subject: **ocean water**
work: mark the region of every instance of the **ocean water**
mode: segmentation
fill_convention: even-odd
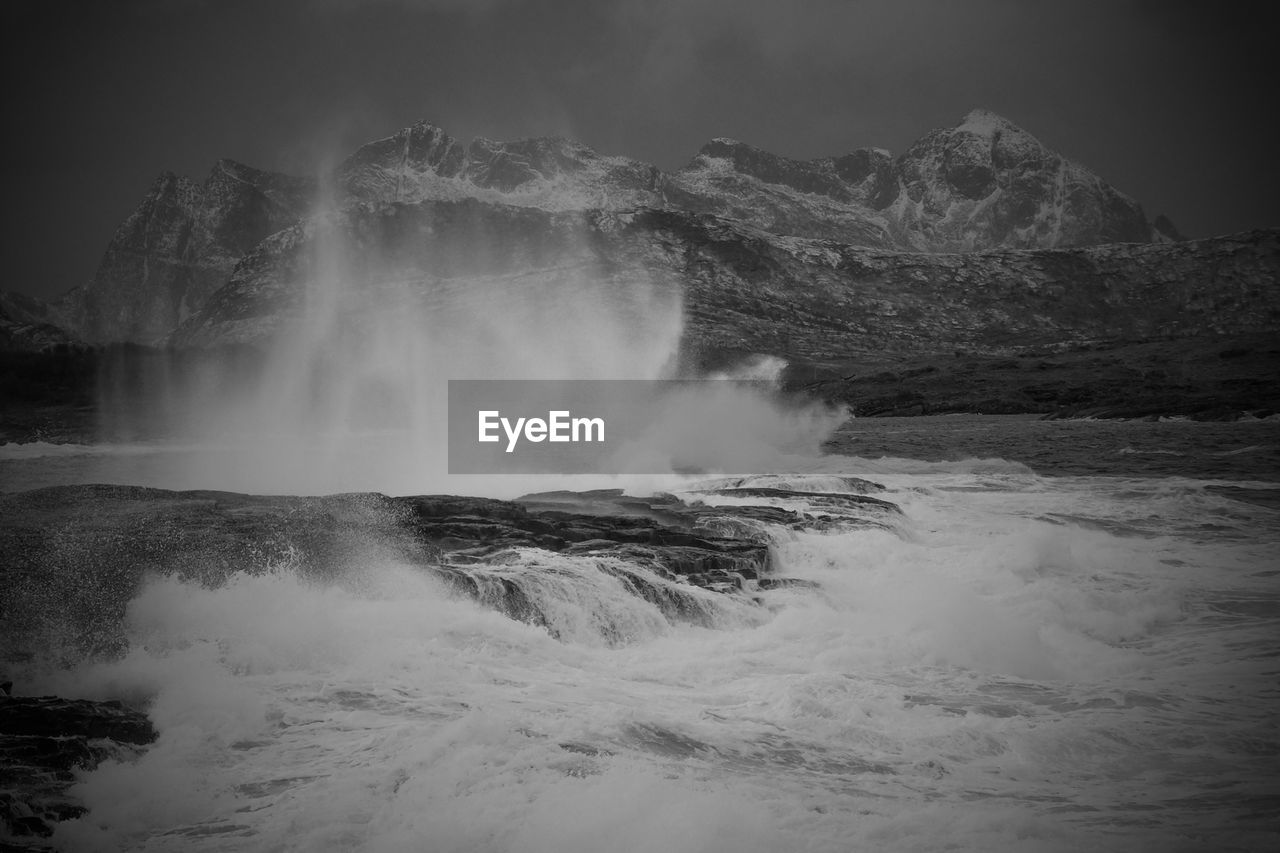
[[[1237,424],[1064,422],[977,416],[853,421],[820,456],[789,460],[789,484],[802,491],[834,490],[838,474],[878,480],[904,514],[890,529],[772,532],[781,573],[821,585],[762,593],[763,603],[706,592],[709,626],[675,625],[582,559],[525,551],[517,568],[545,577],[538,598],[560,638],[457,597],[410,565],[366,563],[323,586],[283,565],[253,568],[219,589],[156,578],[129,607],[130,653],[115,661],[87,661],[71,671],[30,673],[25,691],[145,703],[160,739],[136,760],[111,761],[82,776],[76,790],[90,811],[58,827],[53,842],[61,850],[226,851],[576,851],[1279,850],[1280,838],[1280,422]],[[205,452],[201,448],[143,445],[111,448],[0,447],[4,489],[101,480],[189,488],[166,460]],[[693,478],[629,485],[687,491]],[[511,497],[516,485],[494,481],[490,491]]]

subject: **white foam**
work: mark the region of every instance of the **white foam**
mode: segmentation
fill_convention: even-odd
[[[504,569],[513,577],[546,573],[528,589],[561,639],[451,595],[429,575],[406,565],[372,565],[328,585],[309,582],[283,568],[210,589],[172,579],[154,579],[130,607],[131,654],[32,683],[33,691],[149,701],[161,739],[136,762],[107,762],[76,789],[91,811],[60,826],[54,841],[64,849],[212,850],[595,850],[730,850],[967,849],[1066,850],[1088,845],[1171,848],[1188,840],[1203,812],[1164,812],[1159,826],[1127,821],[1116,805],[1196,796],[1217,783],[1266,772],[1243,753],[1273,661],[1241,657],[1239,642],[1269,642],[1198,603],[1205,596],[1264,594],[1274,582],[1256,573],[1271,557],[1265,538],[1201,543],[1183,535],[1226,500],[1177,481],[1036,478],[1011,465],[905,467],[891,460],[881,478],[906,515],[899,528],[777,533],[775,555],[785,574],[818,581],[822,589],[765,592],[761,608],[703,593],[721,608],[714,628],[668,622],[582,559],[526,552]],[[813,478],[789,474],[788,482],[812,492],[866,468],[858,460],[827,458]],[[1191,761],[1197,769],[1193,782],[1169,776],[1168,767]],[[1150,514],[1163,528],[1129,531]],[[1218,698],[1229,692],[1235,704],[1226,717]]]

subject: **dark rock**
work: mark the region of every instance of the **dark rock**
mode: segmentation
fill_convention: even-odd
[[[965,198],[975,200],[985,198],[995,187],[995,169],[990,148],[984,144],[980,137],[973,134],[955,134],[945,144],[943,158],[943,174],[948,184]]]
[[[50,837],[55,823],[82,815],[84,808],[67,795],[78,770],[91,770],[107,758],[126,758],[155,740],[156,735],[146,715],[123,707],[120,702],[98,702],[47,697],[17,697],[6,694],[0,697],[0,781],[0,816],[11,838]]]
[[[155,733],[145,716],[127,709],[118,701],[96,702],[85,700],[70,700],[53,697],[16,697],[8,695],[0,697],[0,733],[10,737],[70,738],[84,741],[92,739],[109,739],[116,742],[143,745],[155,740]]]
[[[847,183],[859,186],[867,203],[875,210],[882,210],[893,202],[899,188],[893,169],[893,158],[886,150],[862,148],[831,161],[837,175]]]

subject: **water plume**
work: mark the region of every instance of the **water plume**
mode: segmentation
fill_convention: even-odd
[[[745,395],[733,390],[674,398],[664,404],[652,437],[630,453],[657,455],[657,464],[625,470],[754,473],[793,454],[817,455],[822,441],[844,417],[844,412],[780,402],[775,393],[785,361],[762,355],[707,375],[684,369],[697,342],[685,339],[682,275],[644,254],[646,236],[625,233],[629,219],[595,211],[548,213],[466,199],[377,204],[347,199],[331,187],[308,219],[268,239],[242,261],[218,297],[203,343],[222,341],[242,333],[263,343],[259,354],[174,352],[179,368],[163,370],[123,407],[126,416],[144,410],[165,412],[169,437],[197,450],[175,455],[166,477],[148,482],[175,488],[213,487],[243,492],[308,494],[363,490],[394,493],[512,491],[492,478],[452,482],[447,473],[447,382],[452,379],[747,379],[759,387]]]
[[[453,378],[658,378],[673,371],[683,331],[681,292],[674,282],[655,279],[643,270],[608,271],[586,244],[587,218],[567,215],[550,241],[557,257],[526,265],[524,257],[501,257],[513,236],[500,226],[486,227],[488,212],[465,205],[329,205],[301,226],[305,247],[299,257],[295,304],[270,342],[259,371],[230,382],[221,373],[185,389],[187,417],[181,432],[219,452],[197,464],[241,490],[308,492],[360,489],[416,492],[440,487],[445,476],[446,380]],[[543,235],[522,235],[537,242]]]

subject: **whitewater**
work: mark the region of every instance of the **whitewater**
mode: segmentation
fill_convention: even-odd
[[[369,561],[323,583],[283,564],[249,567],[216,589],[167,577],[151,579],[127,610],[130,651],[122,658],[35,674],[26,692],[127,701],[146,708],[160,738],[139,755],[123,755],[83,775],[74,792],[89,807],[86,816],[59,824],[53,842],[64,850],[312,851],[871,850],[1263,850],[1280,838],[1277,712],[1280,650],[1280,517],[1275,510],[1276,481],[1131,475],[1133,436],[1112,444],[1117,475],[1057,475],[999,459],[940,461],[830,454],[797,461],[780,485],[800,492],[836,491],[847,474],[881,482],[903,517],[882,528],[768,531],[779,572],[817,585],[735,596],[696,590],[711,617],[705,627],[673,622],[584,559],[529,551],[521,568],[538,574],[538,603],[556,632],[515,621],[456,595],[415,566]],[[145,449],[48,450],[29,447],[4,455],[10,473],[41,458],[52,482],[93,479],[101,460],[145,460]],[[988,431],[1026,432],[1025,419],[916,419],[942,442],[980,421]],[[901,441],[903,425],[862,422],[857,442]],[[655,485],[695,500],[696,478],[671,478]],[[800,497],[750,500],[813,513]]]

